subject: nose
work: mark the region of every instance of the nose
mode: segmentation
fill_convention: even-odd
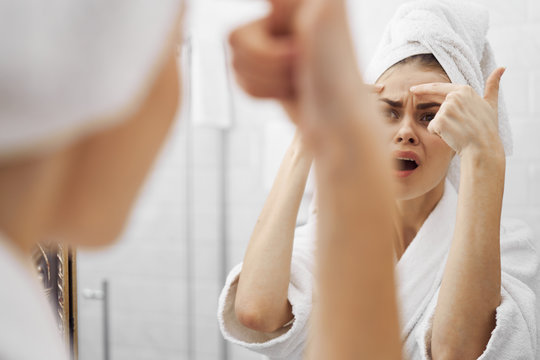
[[[394,143],[399,144],[405,143],[413,145],[418,145],[419,141],[418,137],[413,127],[414,126],[409,119],[403,119],[401,122],[400,127],[394,138]]]

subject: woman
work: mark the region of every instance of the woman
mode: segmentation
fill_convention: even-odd
[[[396,208],[399,215],[396,228],[400,240],[395,245],[398,291],[401,313],[401,331],[406,359],[496,359],[538,359],[536,298],[539,294],[538,251],[527,228],[520,222],[500,222],[505,166],[505,119],[498,95],[499,82],[504,69],[495,69],[486,38],[487,14],[476,7],[460,3],[419,1],[402,6],[389,26],[367,76],[380,85],[377,101],[385,117],[386,143],[395,160]],[[232,269],[220,299],[219,314],[222,332],[227,339],[274,358],[297,359],[304,351],[312,303],[317,303],[319,294],[313,291],[314,233],[318,214],[313,213],[307,225],[294,231],[294,223],[311,161],[298,135],[290,147],[252,236],[243,264]],[[278,62],[277,55],[291,53],[292,41],[280,32],[263,32],[271,41],[247,41],[244,30],[258,25],[254,23],[236,31],[231,37],[239,82],[254,96],[282,98],[295,116],[294,89],[287,77],[275,76],[293,65],[285,60]],[[272,62],[263,63],[269,53],[273,44]],[[262,22],[267,29],[268,19]]]
[[[175,116],[180,93],[176,57],[183,1],[169,0],[160,3],[120,1],[112,5],[108,2],[85,1],[38,4],[28,1],[0,2],[0,43],[3,53],[0,65],[0,191],[0,358],[8,360],[65,359],[66,354],[43,290],[37,282],[37,273],[31,264],[31,255],[38,242],[45,240],[59,241],[71,246],[98,246],[112,243],[121,231],[130,209]]]

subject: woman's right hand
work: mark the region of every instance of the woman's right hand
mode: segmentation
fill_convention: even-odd
[[[292,307],[288,300],[288,289],[290,281],[291,264],[293,252],[293,246],[297,216],[311,166],[312,158],[310,153],[303,142],[301,134],[297,131],[294,138],[285,155],[273,185],[251,236],[244,259],[241,275],[239,279],[235,302],[235,312],[238,319],[243,325],[253,330],[269,333],[280,328],[292,319]]]
[[[297,33],[297,12],[300,4],[299,0],[278,1],[274,0],[272,4],[272,10],[266,17],[253,21],[232,31],[229,37],[229,42],[232,53],[232,63],[237,82],[245,92],[256,98],[274,99],[280,101],[293,123],[299,125],[300,113],[295,88],[297,80],[295,67],[297,66],[298,58]],[[368,92],[380,92],[383,88],[368,85]]]
[[[294,62],[294,53],[295,49],[290,37],[273,35],[270,29],[270,18],[266,17],[237,28],[229,35],[229,42],[233,56],[232,62],[237,81],[246,92],[254,97],[261,98],[290,99],[292,95],[292,70]]]
[[[293,123],[299,125],[299,110],[294,89],[294,68],[296,61],[296,48],[293,37],[289,31],[297,0],[285,2],[274,1],[272,11],[265,17],[239,27],[232,31],[229,36],[229,43],[232,53],[232,64],[237,82],[246,93],[256,98],[265,99],[274,99],[279,101]],[[296,133],[292,146],[298,148],[300,143],[300,134]]]

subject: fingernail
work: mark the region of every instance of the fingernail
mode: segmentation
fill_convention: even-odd
[[[505,67],[503,67],[503,70],[501,72],[500,77],[502,77],[504,73],[505,73],[507,68]]]
[[[412,92],[413,92],[418,88],[416,86],[412,86],[412,88],[411,86],[409,90]]]
[[[375,90],[382,90],[384,87],[384,85],[382,84],[375,84],[374,86]]]

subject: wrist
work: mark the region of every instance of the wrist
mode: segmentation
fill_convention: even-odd
[[[299,124],[299,120],[298,105],[297,101],[292,100],[288,99],[290,100],[281,100],[280,103],[286,113],[294,124]]]
[[[470,146],[462,150],[459,154],[462,162],[474,162],[480,166],[484,164],[492,166],[493,165],[504,165],[506,161],[506,157],[502,143],[498,142],[498,143],[485,146]]]
[[[494,178],[499,175],[504,177],[506,165],[506,158],[503,150],[495,148],[483,150],[470,148],[460,154],[461,165],[462,169],[467,169],[477,174],[485,174],[489,177]]]
[[[311,165],[313,157],[312,153],[309,149],[302,137],[301,133],[297,130],[295,134],[292,142],[289,147],[288,152],[293,164],[299,165],[300,164],[306,164]]]

